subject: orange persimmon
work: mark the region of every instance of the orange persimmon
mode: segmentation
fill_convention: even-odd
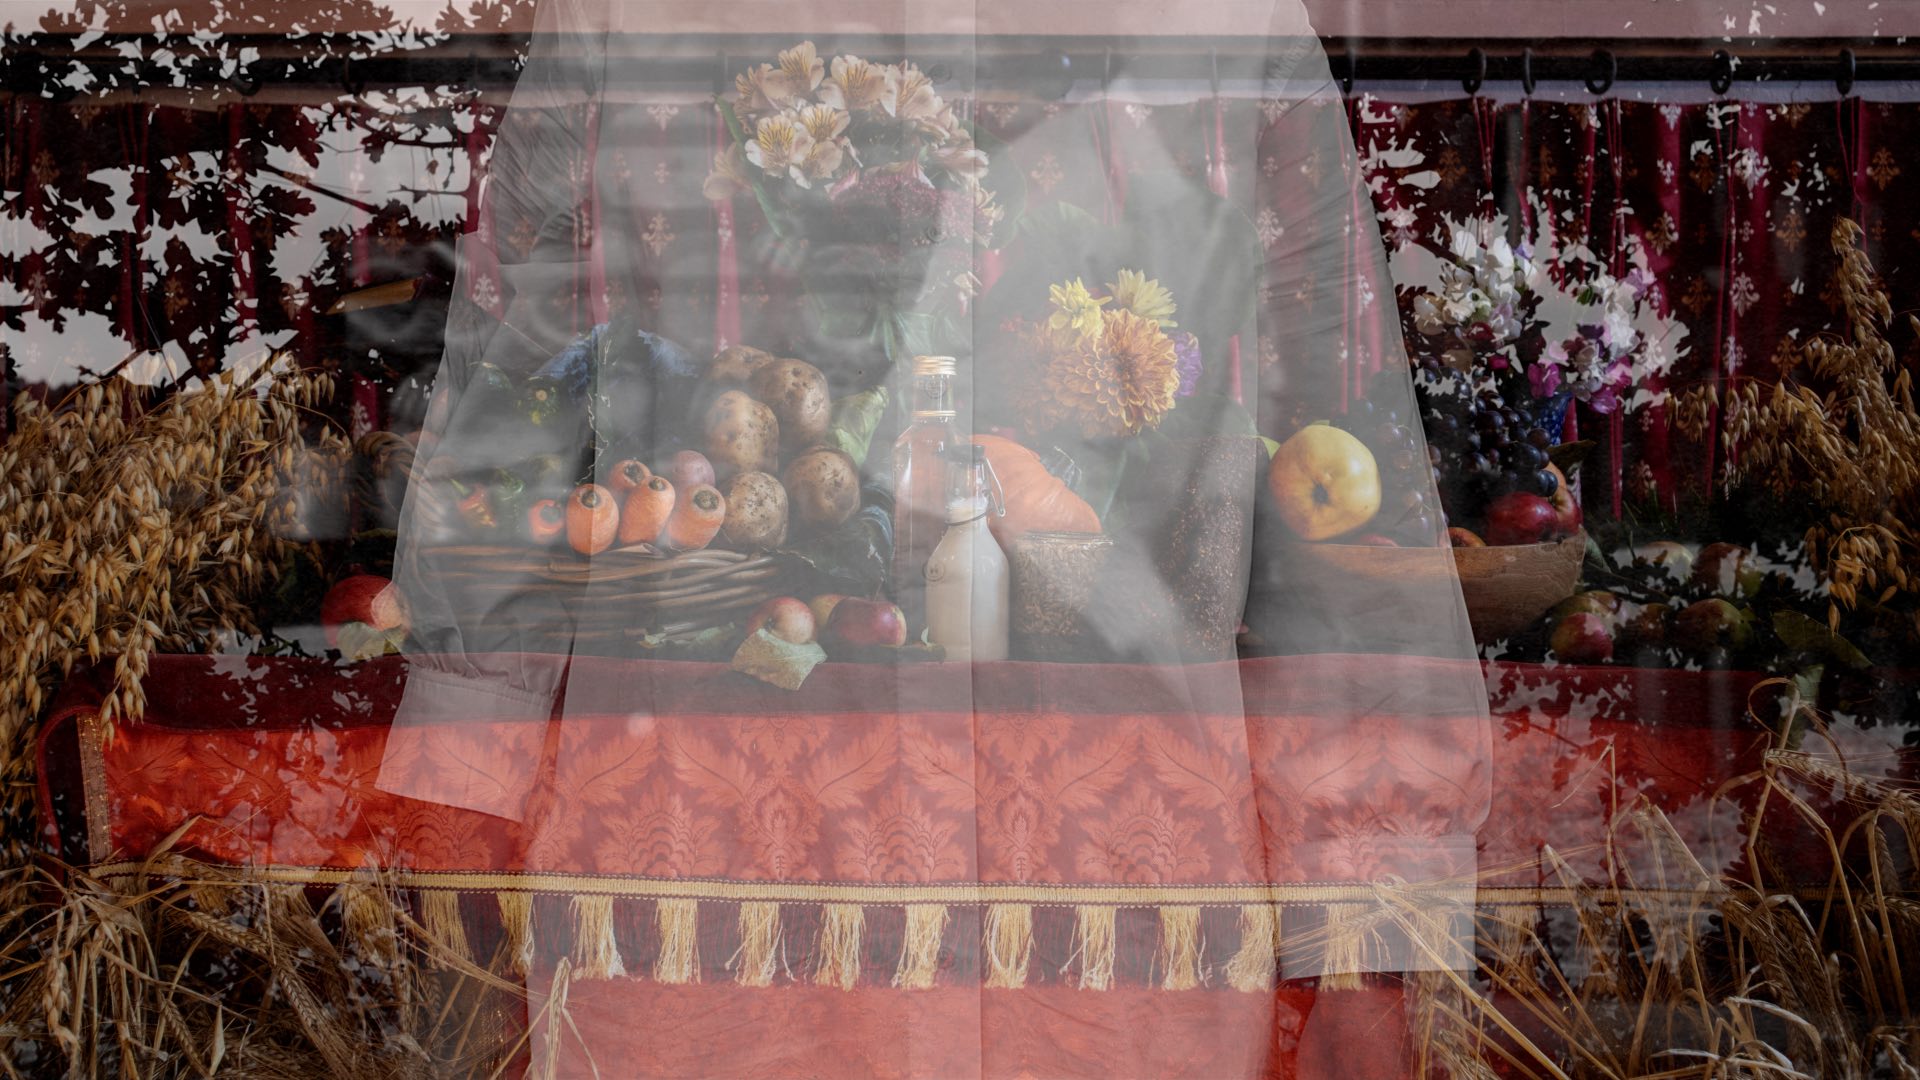
[[[607,477],[607,486],[613,493],[617,501],[623,505],[633,492],[639,489],[654,475],[647,465],[637,459],[626,459],[615,464]]]
[[[718,532],[725,519],[725,499],[718,490],[708,484],[693,488],[686,498],[677,502],[666,522],[665,537],[666,545],[677,550],[695,550],[705,547]]]
[[[621,513],[618,540],[622,546],[658,542],[676,504],[676,493],[672,484],[662,475],[651,476],[627,497]]]
[[[559,503],[553,499],[542,499],[532,505],[527,512],[528,535],[534,544],[544,546],[557,542],[567,531],[566,516]]]
[[[610,548],[618,535],[619,511],[612,492],[598,484],[587,484],[576,488],[569,498],[566,512],[568,542],[573,549],[582,554],[593,555]]]

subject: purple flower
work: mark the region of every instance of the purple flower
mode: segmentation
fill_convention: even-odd
[[[1551,398],[1559,391],[1561,373],[1557,365],[1546,363],[1536,363],[1529,368],[1527,374],[1535,396],[1541,398]]]
[[[1202,368],[1202,359],[1197,337],[1190,332],[1180,331],[1170,335],[1175,349],[1176,365],[1179,381],[1175,397],[1188,397],[1194,393]]]

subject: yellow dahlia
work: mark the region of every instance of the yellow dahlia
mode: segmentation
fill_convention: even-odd
[[[1174,343],[1153,322],[1126,311],[1107,312],[1099,337],[1066,343],[1055,337],[1056,350],[1047,363],[1029,407],[1029,418],[1042,428],[1071,428],[1088,438],[1130,436],[1154,428],[1175,403],[1179,380]]]
[[[1084,341],[1095,339],[1101,334],[1103,326],[1101,308],[1110,301],[1106,297],[1093,297],[1079,277],[1067,282],[1050,286],[1050,301],[1055,309],[1047,323],[1052,330],[1073,335]]]
[[[1155,279],[1148,279],[1143,272],[1120,269],[1117,281],[1107,286],[1117,308],[1125,310],[1141,318],[1156,322],[1164,329],[1177,327],[1172,318],[1177,308],[1170,292]]]

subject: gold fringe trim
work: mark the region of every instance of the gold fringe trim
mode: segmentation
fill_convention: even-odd
[[[575,976],[587,979],[605,979],[623,976],[625,971],[618,949],[613,923],[613,898],[606,896],[575,896],[571,903],[575,934],[572,953]]]
[[[1079,959],[1080,969],[1079,988],[1101,991],[1110,989],[1113,978],[1116,948],[1116,909],[1104,906],[1081,905],[1075,910],[1074,955]]]
[[[1223,971],[1228,985],[1243,992],[1264,992],[1273,989],[1277,977],[1278,955],[1282,941],[1280,913],[1273,904],[1243,905],[1239,912],[1240,946]]]
[[[697,940],[698,902],[690,899],[662,899],[656,903],[656,919],[660,937],[660,944],[653,968],[653,979],[664,984],[682,984],[696,981],[698,972]]]
[[[983,934],[988,960],[985,984],[987,988],[1021,989],[1026,982],[1032,945],[1032,906],[1024,904],[993,904],[988,907]]]
[[[529,974],[534,965],[533,908],[533,894],[524,892],[501,892],[496,895],[504,930],[508,972],[523,976]]]
[[[927,989],[933,986],[937,974],[942,941],[949,918],[949,909],[943,905],[910,905],[905,908],[906,923],[900,959],[893,980],[893,986],[910,989]]]
[[[460,894],[455,892],[428,891],[420,893],[422,925],[432,949],[458,960],[467,961],[472,960],[470,946],[461,912]]]
[[[1325,942],[1320,987],[1330,990],[1355,990],[1363,988],[1369,940],[1374,930],[1370,916],[1372,905],[1349,903],[1326,904]]]
[[[780,905],[776,902],[752,901],[741,903],[738,916],[741,942],[734,959],[738,974],[736,979],[741,985],[762,987],[771,985],[777,966],[781,936]]]
[[[392,918],[392,902],[376,886],[353,882],[341,885],[338,892],[343,930],[348,940],[356,944],[363,955],[384,967],[398,963],[400,952],[397,929]]]
[[[829,904],[823,906],[815,976],[815,982],[820,985],[837,986],[844,990],[852,990],[858,983],[861,964],[861,950],[864,927],[864,907],[848,904]]]
[[[1167,906],[1159,909],[1160,938],[1154,965],[1163,971],[1162,988],[1169,990],[1186,990],[1198,987],[1201,982],[1201,937],[1200,908],[1193,906]]]

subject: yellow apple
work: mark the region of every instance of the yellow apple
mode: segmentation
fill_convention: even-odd
[[[1317,542],[1355,530],[1375,517],[1381,503],[1381,486],[1377,463],[1368,448],[1352,434],[1324,423],[1306,426],[1282,444],[1273,457],[1267,481],[1284,523],[1303,539]]]

